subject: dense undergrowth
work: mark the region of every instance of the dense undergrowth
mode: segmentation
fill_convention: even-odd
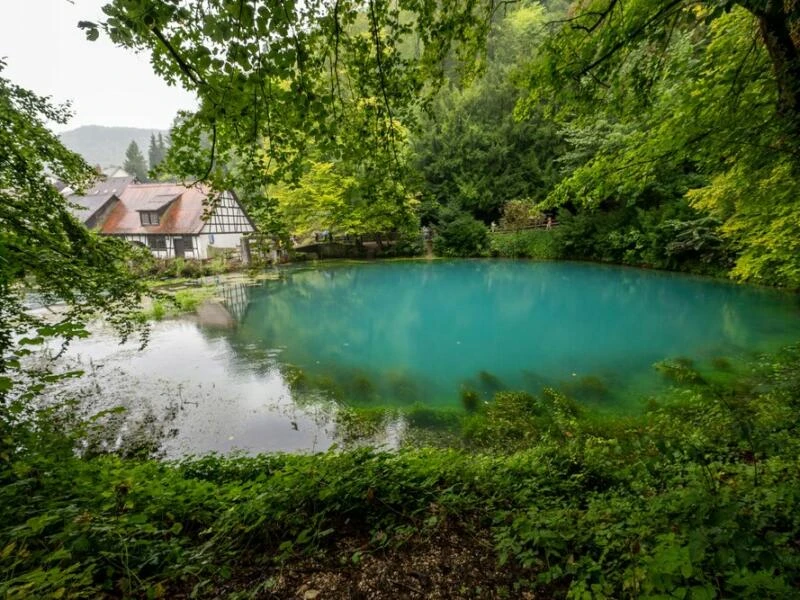
[[[92,424],[74,430],[66,413],[49,413],[29,427],[3,425],[0,464],[0,595],[9,598],[236,596],[245,597],[293,597],[280,591],[280,579],[310,558],[341,573],[356,569],[369,556],[393,556],[421,540],[439,540],[444,532],[458,532],[463,539],[489,541],[496,566],[511,576],[502,586],[450,590],[450,597],[517,597],[630,598],[797,597],[800,578],[800,438],[796,418],[800,402],[800,349],[792,348],[754,364],[747,372],[716,382],[698,376],[672,377],[680,386],[669,400],[653,401],[641,416],[618,418],[585,415],[573,402],[551,390],[538,397],[505,392],[466,417],[457,433],[466,441],[458,448],[407,448],[393,453],[364,449],[312,455],[269,455],[227,458],[211,455],[174,464],[106,455],[78,457],[75,442]],[[670,370],[692,375],[689,365],[675,363]]]

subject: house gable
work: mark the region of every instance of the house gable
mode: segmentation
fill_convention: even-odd
[[[87,228],[91,229],[101,225],[119,201],[119,198],[114,194],[96,195],[71,195],[67,197],[71,214],[83,223]]]
[[[230,191],[221,192],[213,211],[207,218],[205,225],[203,229],[203,233],[215,234],[238,233],[250,233],[255,231],[255,227],[245,212],[234,193]]]

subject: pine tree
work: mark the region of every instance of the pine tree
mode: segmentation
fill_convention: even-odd
[[[151,134],[150,142],[148,152],[149,166],[151,171],[155,170],[159,163],[161,162],[162,158],[159,147],[156,140],[155,134]]]
[[[135,141],[132,140],[126,151],[125,160],[123,167],[127,172],[135,176],[140,181],[147,181],[147,166],[144,157]]]

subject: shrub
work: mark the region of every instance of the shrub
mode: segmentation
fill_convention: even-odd
[[[542,213],[535,209],[533,202],[524,200],[511,200],[503,206],[500,222],[501,227],[509,229],[517,229],[545,222],[547,217]]]
[[[490,249],[491,255],[496,257],[511,258],[556,259],[561,257],[561,246],[559,238],[554,230],[526,230],[522,231],[503,233],[498,232],[490,234]]]
[[[151,315],[154,320],[161,320],[165,317],[166,313],[166,308],[163,302],[159,300],[154,300],[151,311]]]
[[[262,597],[264,582],[287,578],[294,588],[272,596],[289,597],[312,567],[357,576],[361,553],[381,553],[391,568],[401,568],[414,544],[428,544],[446,556],[452,539],[465,532],[474,551],[485,550],[489,572],[507,573],[510,586],[496,597],[599,598],[795,598],[800,574],[797,541],[800,537],[799,407],[800,387],[800,350],[791,347],[778,357],[763,357],[742,372],[743,390],[689,385],[636,417],[592,417],[550,389],[535,397],[521,392],[502,392],[470,414],[415,405],[407,411],[408,424],[427,431],[460,432],[478,452],[450,449],[338,450],[316,455],[208,456],[175,464],[75,452],[83,438],[73,410],[49,411],[36,421],[0,421],[0,598],[191,597]],[[379,432],[384,424],[378,411],[342,416],[369,431]],[[690,369],[689,360],[676,358],[670,368]],[[462,597],[453,588],[443,597]],[[402,545],[397,562],[391,553]]]
[[[434,240],[434,249],[438,255],[454,257],[470,257],[486,255],[489,245],[488,231],[485,225],[468,214],[461,213],[451,221],[442,226]]]
[[[394,244],[385,251],[384,255],[389,256],[406,257],[419,256],[423,254],[424,250],[422,237],[418,229],[401,232]]]

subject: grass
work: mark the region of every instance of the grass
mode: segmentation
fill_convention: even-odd
[[[194,312],[202,302],[214,298],[216,291],[216,286],[201,286],[170,290],[161,289],[152,297],[150,306],[140,312],[142,319],[159,321],[166,318]]]

